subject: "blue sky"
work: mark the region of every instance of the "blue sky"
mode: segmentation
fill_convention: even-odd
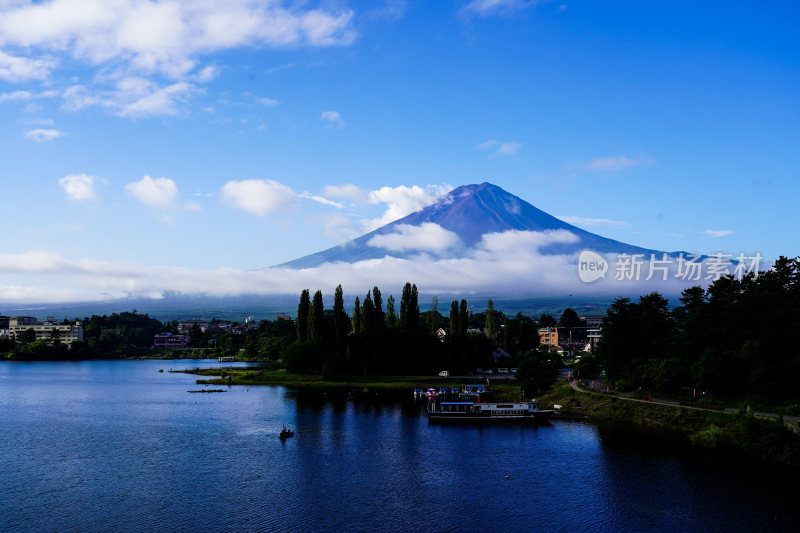
[[[550,213],[601,235],[653,249],[799,256],[800,238],[789,223],[800,194],[800,60],[796,33],[800,9],[793,3],[526,2],[522,0],[286,2],[282,1],[172,2],[62,0],[35,2],[0,0],[0,174],[5,232],[0,258],[0,301],[96,298],[133,292],[157,295],[172,283],[141,284],[133,272],[168,268],[199,280],[184,291],[201,290],[208,279],[277,264],[338,244],[431,202],[453,186],[491,181]],[[121,274],[98,281],[110,270]]]

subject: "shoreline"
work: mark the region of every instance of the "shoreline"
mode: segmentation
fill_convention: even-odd
[[[547,406],[558,404],[563,406],[552,420],[574,420],[590,422],[599,426],[610,423],[628,427],[627,436],[636,435],[637,446],[658,441],[666,434],[673,438],[675,443],[690,449],[768,464],[800,469],[800,426],[795,422],[784,423],[783,419],[756,417],[752,411],[733,412],[636,399],[572,388],[569,384],[558,380],[547,391],[537,397],[539,403]],[[337,376],[335,380],[325,380],[319,375],[303,375],[289,374],[283,371],[257,372],[243,368],[228,367],[182,370],[176,372],[208,377],[219,376],[212,379],[197,379],[195,383],[206,385],[251,385],[284,386],[303,389],[361,392],[383,391],[407,392],[414,388],[422,388],[473,384],[483,380],[485,376],[473,380],[423,376]],[[499,401],[513,401],[520,397],[518,384],[499,383],[490,380],[490,385]]]

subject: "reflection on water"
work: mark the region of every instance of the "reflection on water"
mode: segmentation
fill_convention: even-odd
[[[675,453],[676,447],[644,448],[626,428],[557,422],[545,427],[427,425],[423,404],[415,404],[410,394],[295,391],[280,387],[226,387],[225,393],[187,394],[196,387],[193,375],[158,373],[158,369],[197,367],[196,361],[99,361],[76,363],[0,363],[0,412],[4,420],[0,440],[0,530],[237,530],[292,531],[341,530],[650,531],[792,530],[800,517],[792,491],[762,473],[721,467],[693,454]],[[283,423],[296,430],[296,436],[281,442],[277,435]]]

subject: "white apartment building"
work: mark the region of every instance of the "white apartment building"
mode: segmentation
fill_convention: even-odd
[[[83,327],[79,320],[74,324],[58,324],[50,322],[42,324],[39,324],[36,318],[30,317],[11,317],[9,323],[9,335],[16,338],[16,336],[29,329],[33,329],[36,334],[36,340],[48,340],[52,338],[54,330],[58,331],[60,342],[65,345],[70,345],[73,341],[83,341]]]

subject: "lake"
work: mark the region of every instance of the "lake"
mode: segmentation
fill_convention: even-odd
[[[216,366],[217,361],[149,360],[142,361],[0,362],[0,530],[6,531],[235,531],[656,531],[787,531],[800,529],[796,483],[764,468],[750,468],[672,449],[645,449],[630,444],[619,432],[584,423],[558,422],[542,427],[429,425],[411,393],[401,396],[327,394],[276,387],[224,387],[225,393],[194,394],[196,377],[167,370]],[[278,436],[282,423],[296,430],[296,436],[281,443]]]

